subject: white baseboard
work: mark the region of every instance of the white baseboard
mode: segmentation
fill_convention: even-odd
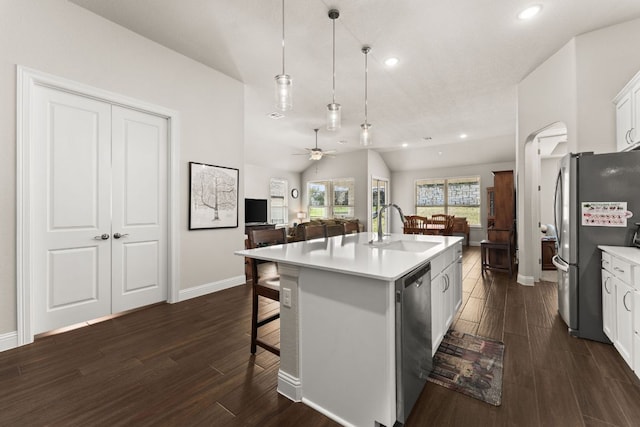
[[[277,391],[284,396],[291,400],[295,402],[300,402],[302,399],[302,387],[301,382],[298,378],[294,377],[287,373],[279,369],[278,376],[278,382]]]
[[[522,285],[527,286],[534,286],[535,282],[533,276],[526,276],[519,274],[517,276],[517,282]]]
[[[216,292],[236,286],[246,284],[246,277],[242,275],[215,282],[201,285],[185,289],[179,290],[179,301],[183,301]]]
[[[345,427],[356,427],[356,426],[339,417],[331,412],[322,407],[307,399],[303,398],[302,402],[306,405],[321,413],[331,419]]]
[[[6,333],[4,334],[0,334],[0,352],[12,349],[18,347],[18,337],[17,330],[13,332]]]

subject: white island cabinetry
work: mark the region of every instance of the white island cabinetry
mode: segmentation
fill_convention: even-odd
[[[281,290],[291,291],[291,306],[280,306],[280,368],[278,376],[278,392],[295,401],[301,401],[345,426],[393,426],[410,412],[411,399],[397,400],[402,385],[406,371],[398,368],[406,365],[400,362],[409,353],[422,362],[410,376],[425,382],[435,345],[432,335],[425,334],[417,352],[405,352],[404,328],[398,329],[399,319],[416,307],[425,307],[417,312],[416,323],[429,325],[434,315],[442,322],[437,335],[442,336],[454,314],[461,288],[458,255],[461,251],[461,237],[394,234],[377,243],[375,233],[361,233],[235,252],[242,256],[278,262]],[[407,311],[401,309],[409,295],[416,295]],[[437,275],[436,286],[421,287]],[[439,303],[428,299],[432,297],[441,298]],[[428,271],[429,265],[437,271]],[[431,294],[439,289],[439,295]]]
[[[603,329],[627,364],[635,371],[636,375],[640,377],[640,249],[632,247],[598,246],[602,251],[602,261]]]
[[[462,283],[461,279],[462,271],[462,244],[458,243],[448,249],[442,254],[435,258],[431,262],[431,276],[432,296],[431,305],[432,311],[431,315],[432,323],[432,355],[434,355],[444,336],[453,322],[455,315],[461,306],[462,298]]]

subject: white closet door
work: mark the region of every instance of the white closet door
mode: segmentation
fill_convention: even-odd
[[[166,300],[167,296],[167,132],[167,119],[124,108],[113,106],[112,157],[113,180],[112,243],[113,250],[112,303],[114,313]]]
[[[86,98],[36,85],[34,91],[32,137],[31,154],[33,159],[31,174],[33,196],[30,209],[34,226],[31,240],[36,249],[33,261],[34,333],[39,333],[103,316],[111,313],[111,241],[110,237],[111,135],[111,105]]]

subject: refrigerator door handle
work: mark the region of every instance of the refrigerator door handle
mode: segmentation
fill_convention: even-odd
[[[558,175],[556,179],[556,183],[554,197],[554,223],[556,234],[557,244],[561,246],[562,232],[562,218],[558,216],[562,214],[563,201],[562,186],[562,168],[558,173]]]
[[[558,255],[554,255],[552,258],[552,263],[553,263],[555,267],[564,272],[568,272],[569,270],[569,265],[564,262],[560,259]]]

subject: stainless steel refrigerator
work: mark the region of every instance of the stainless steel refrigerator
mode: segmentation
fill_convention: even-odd
[[[600,154],[587,153],[569,154],[562,158],[557,178],[554,204],[556,229],[558,237],[558,253],[552,260],[558,271],[558,310],[572,335],[602,342],[610,342],[603,332],[601,286],[601,252],[596,245],[630,246],[635,228],[634,224],[640,216],[640,151]]]

